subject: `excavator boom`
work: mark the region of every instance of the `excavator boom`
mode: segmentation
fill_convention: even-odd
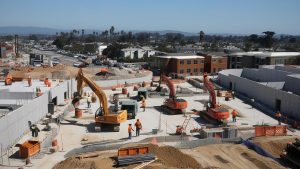
[[[97,96],[99,100],[101,103],[103,110],[104,115],[108,115],[109,114],[108,107],[107,98],[105,94],[97,84],[88,77],[84,76],[83,73],[82,68],[80,68],[78,72],[77,79],[77,92],[81,94],[84,83],[86,83],[92,90]]]
[[[111,113],[108,109],[108,103],[106,95],[102,89],[92,80],[88,77],[83,74],[83,71],[81,67],[78,72],[77,79],[77,91],[80,96],[81,96],[84,85],[85,84],[91,88],[92,90],[97,96],[100,102],[100,108],[96,111],[95,118],[96,127],[98,131],[102,131],[101,130],[102,125],[107,124],[113,126],[113,130],[115,131],[119,131],[119,127],[120,123],[126,121],[127,119],[127,110],[123,110]],[[75,98],[74,97],[73,104],[80,100],[81,99]]]

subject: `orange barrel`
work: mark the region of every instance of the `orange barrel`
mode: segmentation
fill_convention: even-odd
[[[28,83],[29,87],[32,86],[32,81],[31,77],[28,77]]]
[[[93,95],[91,98],[92,103],[95,103],[97,100],[96,96]]]
[[[55,139],[52,141],[52,147],[57,146],[58,145],[58,141],[59,140]]]
[[[75,117],[77,118],[81,118],[82,116],[82,110],[78,109],[75,109]]]
[[[51,87],[51,83],[50,80],[47,84],[48,87]]]
[[[127,94],[128,93],[127,88],[123,87],[125,88],[122,88],[122,94]]]

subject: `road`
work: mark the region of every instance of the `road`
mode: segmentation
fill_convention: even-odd
[[[79,62],[78,59],[68,56],[56,53],[55,51],[46,51],[36,50],[35,48],[34,53],[38,54],[42,54],[48,56],[46,57],[56,58],[60,59],[61,63],[65,65],[73,66],[74,63],[78,63]]]

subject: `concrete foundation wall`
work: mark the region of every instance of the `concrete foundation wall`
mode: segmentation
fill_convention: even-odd
[[[137,78],[124,79],[116,80],[108,80],[96,81],[97,84],[101,87],[108,87],[120,85],[124,85],[126,81],[128,84],[141,83],[144,81],[148,82],[152,80],[153,74],[152,76],[152,72],[150,72],[150,74],[146,76]]]
[[[278,70],[264,68],[260,69],[252,69],[244,68],[241,76],[248,79],[259,82],[274,82],[285,81],[286,76],[293,73],[291,73]]]
[[[10,147],[14,145],[25,133],[29,131],[29,128],[28,121],[31,121],[32,123],[36,123],[48,113],[48,93],[44,93],[43,95],[34,99],[28,104],[24,105],[16,110],[11,112],[7,115],[1,118],[0,119],[0,143],[2,147],[2,150],[5,150]]]
[[[64,81],[66,82],[61,83],[57,86],[51,89],[50,90],[49,101],[51,102],[53,98],[54,100],[55,96],[57,100],[57,105],[63,104],[65,103],[64,101],[65,97],[64,99],[64,94],[66,91],[67,95],[68,98],[68,81]]]
[[[11,100],[30,100],[35,98],[36,96],[37,95],[33,92],[8,92],[8,90],[1,90],[0,93],[0,100],[4,99]]]
[[[281,102],[281,111],[284,115],[288,115],[288,117],[292,117],[298,120],[300,120],[300,112],[297,110],[300,110],[300,96],[293,94],[288,93],[284,91],[271,88],[258,83],[251,80],[231,75],[226,76],[226,75],[219,74],[219,84],[226,88],[229,88],[231,82],[234,87],[233,90],[236,92],[246,96],[249,98],[251,98],[255,99],[255,101],[260,103],[275,111],[276,109],[276,99],[280,100]]]
[[[289,67],[283,66],[275,66],[276,71],[277,70],[280,70],[293,73],[300,74],[300,69],[298,68]]]
[[[283,90],[291,92],[295,94],[300,95],[300,77],[295,77],[291,75],[292,76],[286,76],[284,88],[283,86]]]

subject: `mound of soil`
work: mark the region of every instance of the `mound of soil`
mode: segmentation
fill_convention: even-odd
[[[95,165],[95,162],[93,161],[88,161],[80,160],[74,157],[71,157],[57,164],[52,168],[55,169],[97,169]]]
[[[154,153],[157,157],[159,162],[163,164],[163,166],[173,167],[180,168],[191,168],[198,169],[202,168],[201,166],[195,159],[188,155],[183,153],[179,150],[175,148],[170,146],[166,146],[160,147],[156,145],[148,145],[151,153]]]
[[[280,155],[285,148],[287,144],[287,143],[292,142],[294,141],[296,137],[292,136],[280,136],[276,137],[258,137],[253,139],[253,143],[257,144],[258,145],[262,148],[268,152],[276,158],[280,158]]]

